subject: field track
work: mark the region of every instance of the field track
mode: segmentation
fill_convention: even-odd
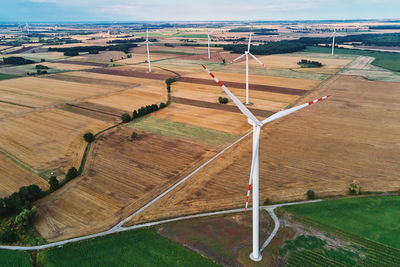
[[[307,92],[307,90],[298,89],[281,87],[264,85],[258,84],[251,84],[250,82],[249,86],[249,90],[250,90],[279,93],[282,94],[297,95],[301,96]],[[181,82],[192,83],[208,85],[214,85],[216,84],[214,80],[210,79],[195,78],[189,77],[182,77],[179,81]],[[228,82],[222,81],[224,85],[226,85],[229,89],[229,87],[236,88],[246,88],[246,84],[244,83],[232,82]]]
[[[171,101],[180,104],[192,105],[193,106],[212,109],[222,110],[226,111],[233,112],[241,113],[239,109],[235,106],[231,105],[224,105],[216,103],[213,103],[205,101],[195,100],[186,98],[176,97],[171,97]],[[249,109],[255,116],[266,117],[267,117],[273,114],[275,112],[265,110],[250,108]]]

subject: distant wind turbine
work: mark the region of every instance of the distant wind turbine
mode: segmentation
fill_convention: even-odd
[[[264,67],[266,66],[257,58],[252,54],[250,52],[251,42],[253,31],[253,25],[250,32],[250,34],[248,44],[248,49],[242,55],[231,61],[232,64],[234,62],[245,56],[246,58],[246,100],[245,104],[247,105],[251,104],[249,102],[249,92],[248,94],[249,86],[249,76],[248,78],[249,70],[249,62],[248,64],[249,59],[249,55],[253,58],[261,65]]]
[[[147,27],[146,34],[146,39],[144,43],[146,44],[147,54],[147,58],[149,70],[149,73],[151,73],[151,66],[150,57],[149,48],[149,44],[151,44],[150,40],[149,42],[148,33],[148,29]]]
[[[248,204],[249,195],[252,185],[253,187],[253,225],[253,235],[252,252],[249,257],[254,261],[261,261],[262,257],[259,248],[259,147],[260,131],[262,126],[275,120],[281,118],[301,109],[311,105],[319,101],[324,100],[331,95],[322,97],[313,101],[288,109],[280,111],[261,121],[258,120],[242,102],[203,65],[202,65],[205,70],[232,100],[243,114],[248,117],[248,121],[253,127],[253,147],[251,168],[250,175],[247,198],[246,199],[246,211]]]
[[[331,36],[332,38],[332,46],[331,55],[334,56],[335,41],[336,32],[336,28],[334,28],[334,30]]]

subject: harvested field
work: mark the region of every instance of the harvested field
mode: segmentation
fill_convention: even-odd
[[[30,108],[25,106],[21,106],[13,104],[2,102],[0,99],[0,118],[8,116],[8,115],[29,110]]]
[[[249,74],[249,84],[250,88],[252,87],[267,91],[267,89],[263,89],[269,87],[279,93],[279,88],[296,89],[294,90],[288,90],[284,93],[301,95],[301,90],[309,90],[313,88],[319,84],[319,81],[303,79],[290,78],[278,77],[259,75],[255,75]],[[226,86],[230,87],[241,88],[245,88],[245,74],[241,75],[234,73],[230,73],[219,71],[217,71],[212,73],[227,85]],[[202,81],[205,79],[209,81],[208,83],[213,82],[215,85],[215,82],[210,78],[206,72],[199,72],[199,73],[187,75],[179,81],[186,82],[187,78],[189,83],[190,79],[195,79],[191,82],[195,82],[199,79],[198,83],[206,83]]]
[[[72,166],[79,167],[80,162],[86,143],[82,137],[84,133],[90,131],[95,133],[112,125],[110,123],[65,111],[60,109],[46,109],[25,114],[14,118],[4,119],[0,122],[0,127],[2,130],[0,133],[0,147],[23,162],[27,164],[36,170],[45,170],[53,168],[60,168],[65,171]]]
[[[86,66],[103,67],[108,67],[109,64],[102,63],[88,62],[79,61],[65,60],[60,60],[62,61],[57,61],[57,63],[67,64],[78,65]]]
[[[206,146],[183,140],[176,140],[149,133],[138,131],[138,140],[130,141],[131,129],[121,126],[102,135],[96,140],[90,152],[83,176],[75,179],[51,195],[41,200],[36,204],[39,210],[35,225],[40,234],[49,241],[54,241],[104,230],[109,228],[142,206],[177,181],[181,179],[202,162],[211,157],[216,151]],[[157,161],[157,165],[152,164]]]
[[[121,114],[125,111],[122,111],[111,109],[107,107],[86,102],[80,102],[82,103],[74,104],[66,104],[62,109],[70,112],[96,119],[109,122],[112,123],[118,123],[120,120]]]
[[[147,62],[147,54],[135,54],[130,58],[122,59],[115,62],[118,64],[135,64],[140,63]],[[162,60],[172,58],[180,57],[183,55],[177,54],[170,53],[172,54],[166,53],[155,53],[150,50],[150,61],[153,62],[160,60]]]
[[[37,184],[39,186],[44,190],[47,190],[48,184],[45,180],[41,178],[36,174],[27,170],[10,159],[10,158],[0,152],[0,198],[7,197],[11,194],[19,190],[20,186],[25,186],[33,184]]]
[[[93,98],[87,101],[88,102],[105,106],[116,109],[122,110],[129,113],[140,108],[140,107],[153,104],[159,104],[167,101],[167,93],[165,87],[165,85],[158,82],[152,85],[144,86],[137,87],[133,89],[109,95],[103,97]]]
[[[211,109],[221,110],[230,112],[234,112],[241,113],[241,112],[236,106],[232,105],[222,105],[218,103],[214,102],[210,102],[185,98],[176,97],[172,97],[171,100],[172,101],[179,104],[183,104],[206,108]],[[265,118],[275,113],[271,111],[252,108],[247,108],[256,116],[257,116]]]
[[[124,52],[118,51],[102,51],[98,53],[100,54],[86,54],[79,56],[71,57],[67,60],[85,62],[94,63],[109,64],[115,61],[119,60],[123,58],[127,58],[127,56]]]
[[[397,159],[400,155],[398,144],[400,143],[399,111],[400,93],[398,83],[372,82],[359,77],[335,76],[322,85],[302,102],[327,94],[333,94],[331,99],[275,122],[263,129],[260,142],[260,203],[268,198],[274,201],[282,201],[298,199],[304,199],[307,190],[312,189],[320,196],[347,193],[349,183],[354,179],[359,180],[364,191],[387,191],[400,189],[400,180],[398,176],[400,169]],[[212,210],[218,210],[244,205],[251,160],[251,135],[240,143],[197,173],[192,178],[156,203],[131,222],[132,223]]]
[[[164,80],[172,77],[175,75],[169,74],[164,74],[148,73],[140,71],[128,70],[124,70],[113,68],[107,68],[109,69],[103,68],[97,68],[99,69],[94,69],[86,70],[87,72],[91,72],[104,74],[108,74],[122,76],[135,77],[147,79]]]
[[[19,54],[27,51],[31,49],[37,47],[35,46],[25,46],[27,47],[22,47],[16,50],[11,51],[13,52],[5,53],[6,54]]]
[[[172,95],[176,97],[189,98],[189,99],[205,101],[216,103],[219,96],[227,97],[224,91],[221,90],[219,86],[215,83],[214,85],[207,85],[177,82],[172,85]],[[262,109],[274,111],[278,111],[286,106],[298,98],[298,96],[294,95],[283,94],[259,91],[249,91],[249,101],[254,104],[250,107],[253,108]],[[242,89],[234,88],[229,88],[236,96],[244,102],[245,100],[246,91]],[[231,101],[226,105],[233,105],[235,104]]]
[[[160,135],[177,139],[181,138],[186,140],[193,141],[207,145],[216,146],[231,142],[240,137],[240,136],[220,131],[212,130],[200,127],[190,125],[165,119],[148,116],[149,117],[142,118],[138,120],[135,120],[127,125],[128,127]]]
[[[305,91],[307,90],[299,89],[289,88],[273,86],[259,84],[249,83],[249,90],[254,90],[268,92],[272,92],[276,93],[294,95],[298,95],[300,96],[307,92]],[[214,85],[216,84],[214,80],[212,79],[199,78],[185,77],[180,78],[180,82],[192,83],[208,85]],[[246,84],[237,82],[227,81],[223,79],[220,80],[228,87],[235,88],[246,88]],[[217,73],[216,76],[218,76]]]
[[[229,112],[221,110],[217,112],[212,109],[204,108],[188,105],[172,103],[171,105],[157,112],[150,114],[153,117],[166,119],[203,128],[205,128],[225,132],[237,135],[243,135],[252,128],[248,123],[244,115],[237,113]]]
[[[0,81],[0,100],[6,101],[19,104],[37,107],[40,107],[58,103],[100,95],[120,90],[120,88],[108,86],[83,84],[65,81],[61,81],[52,79],[31,77]]]

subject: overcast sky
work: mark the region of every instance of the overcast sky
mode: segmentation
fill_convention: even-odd
[[[160,21],[164,20],[175,21],[224,20],[302,20],[345,19],[367,19],[400,18],[400,0],[201,0],[197,1],[189,0],[148,0],[144,1],[134,0],[0,0],[0,21],[32,22],[45,21],[53,21],[57,22],[66,21]]]

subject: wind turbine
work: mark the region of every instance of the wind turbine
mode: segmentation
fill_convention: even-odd
[[[27,22],[26,21],[26,25],[25,25],[27,33],[29,34],[29,26]]]
[[[208,40],[208,59],[210,59],[210,44],[211,40],[210,35],[210,31],[208,34],[207,32]]]
[[[151,44],[151,43],[148,38],[148,29],[147,27],[146,34],[146,39],[144,43],[146,43],[147,53],[148,64],[149,68],[149,73],[151,73],[151,66],[150,57],[149,48],[149,44]]]
[[[248,121],[253,127],[253,147],[251,168],[245,211],[247,210],[249,196],[252,185],[253,187],[253,233],[252,252],[249,257],[254,261],[260,261],[262,257],[259,250],[259,145],[260,131],[262,126],[275,120],[288,115],[296,111],[311,105],[317,102],[328,98],[330,95],[322,97],[313,101],[288,109],[280,111],[261,121],[259,121],[239,99],[221,82],[203,65],[202,65],[205,70],[225,92],[237,106],[242,113],[248,117]]]
[[[252,57],[260,64],[264,67],[266,66],[258,59],[252,54],[250,53],[251,41],[253,32],[253,28],[252,26],[250,33],[248,44],[248,49],[242,55],[231,61],[232,64],[234,62],[245,56],[246,58],[246,100],[245,104],[248,105],[250,105],[248,97],[249,98],[248,92],[249,88],[249,76],[248,78],[249,71],[249,67],[248,63],[249,59],[249,55]]]
[[[331,36],[332,38],[332,48],[331,55],[334,56],[335,39],[336,33],[336,28],[334,28],[334,30]]]

